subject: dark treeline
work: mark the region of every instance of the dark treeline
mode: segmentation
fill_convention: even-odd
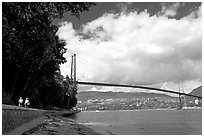
[[[26,2],[3,2],[2,5],[2,102],[5,104],[18,104],[19,97],[28,97],[31,103],[31,107],[40,108],[45,108],[50,106],[54,106],[62,108],[71,108],[76,105],[77,101],[75,95],[77,90],[71,86],[69,77],[64,78],[61,74],[59,65],[65,63],[66,59],[62,56],[66,52],[65,45],[66,45],[65,41],[59,39],[56,33],[58,31],[58,27],[53,24],[53,19],[58,19],[63,18],[63,14],[66,12],[70,12],[70,14],[79,18],[81,12],[88,11],[88,9],[96,4],[93,3],[56,3],[58,2],[51,3],[45,2],[47,3],[40,2],[36,3]]]

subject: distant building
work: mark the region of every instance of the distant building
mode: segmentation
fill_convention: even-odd
[[[196,106],[197,105],[199,104],[199,100],[197,98],[195,101]]]

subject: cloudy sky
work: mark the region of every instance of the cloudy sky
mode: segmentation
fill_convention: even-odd
[[[199,86],[202,84],[202,8],[201,3],[141,3],[136,2],[132,3],[98,3],[87,12],[82,14],[80,20],[70,16],[67,12],[63,21],[58,22],[61,26],[58,32],[59,37],[67,42],[67,53],[64,55],[67,59],[67,63],[61,65],[61,71],[62,75],[70,75],[70,70],[71,54],[76,52],[77,58],[77,79],[81,81],[102,82],[106,83],[123,84],[140,85],[173,90],[178,91],[178,86],[180,85],[186,93]],[[79,86],[79,91],[89,90],[114,91],[125,91],[129,92],[142,91],[138,89],[131,89],[107,87]]]

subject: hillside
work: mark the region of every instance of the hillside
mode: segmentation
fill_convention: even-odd
[[[77,106],[82,109],[85,110],[126,110],[143,109],[147,109],[166,108],[176,108],[178,104],[178,98],[170,96],[163,94],[151,93],[137,92],[133,93],[119,92],[110,92],[112,91],[106,92],[90,91],[88,92],[82,92],[78,93],[77,98],[78,98],[78,102]]]
[[[153,98],[157,97],[164,98],[174,98],[174,97],[163,94],[153,93],[137,92],[132,93],[120,92],[111,92],[113,91],[106,92],[90,91],[86,92],[82,92],[78,93],[78,100],[85,101],[91,99],[108,99],[113,98],[111,99],[116,98]]]
[[[199,87],[192,90],[189,94],[194,95],[201,96],[202,98],[202,86],[199,86]]]
[[[189,94],[194,95],[201,96],[202,98],[202,86],[199,86],[199,87],[192,90]],[[187,106],[191,106],[194,105],[195,101],[197,98],[188,96],[186,96],[186,100]],[[201,106],[201,101],[200,104],[199,106]],[[189,103],[192,102],[194,103]]]

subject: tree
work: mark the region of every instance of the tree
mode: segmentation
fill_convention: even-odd
[[[9,94],[14,102],[16,102],[20,96],[29,96],[33,102],[38,100],[42,104],[50,104],[50,101],[45,99],[50,95],[52,90],[52,94],[57,94],[57,90],[61,90],[57,84],[52,85],[53,83],[57,83],[55,77],[59,69],[59,65],[66,62],[66,59],[62,56],[66,52],[65,45],[65,41],[59,39],[56,34],[58,27],[54,26],[52,22],[55,18],[63,18],[63,13],[69,11],[74,15],[79,18],[80,13],[86,11],[95,4],[93,3],[61,3],[53,2],[55,3],[45,2],[34,3],[28,2],[3,2],[2,5],[2,86],[5,92]],[[38,104],[34,104],[37,106]]]

